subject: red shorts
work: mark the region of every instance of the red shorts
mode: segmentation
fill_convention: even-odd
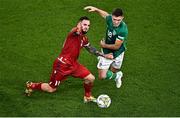
[[[83,79],[84,78],[91,73],[90,72],[86,67],[85,67],[77,62],[73,64],[67,59],[65,58],[60,57],[62,58],[58,58],[54,61],[53,68],[51,75],[49,84],[52,88],[56,88],[60,83],[60,81],[65,80],[67,76],[72,76],[74,77]]]

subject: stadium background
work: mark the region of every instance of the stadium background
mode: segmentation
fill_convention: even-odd
[[[159,116],[163,117],[170,116],[180,116],[180,52],[180,34],[179,36],[180,28],[180,0],[89,0],[0,0],[0,89],[0,117],[11,116],[40,116],[67,116],[71,117],[74,116],[78,117],[107,116],[111,117],[120,116]],[[106,109],[99,109],[95,103],[83,104],[83,93],[82,80],[76,79],[70,77],[60,85],[56,93],[51,94],[40,92],[34,92],[32,96],[28,98],[23,94],[26,80],[48,82],[54,59],[58,56],[66,36],[72,27],[74,27],[79,17],[86,15],[91,19],[91,27],[88,34],[91,44],[99,49],[99,41],[105,34],[105,21],[97,14],[85,12],[83,8],[88,5],[92,5],[105,10],[110,13],[115,7],[120,7],[124,10],[126,22],[129,30],[127,50],[122,69],[124,76],[123,84],[120,89],[116,89],[114,81],[101,81],[96,78],[93,93],[96,97],[100,94],[107,94],[111,97],[112,101],[110,108]],[[86,50],[82,50],[79,61],[87,67],[97,77],[97,67],[96,69],[97,60],[95,56],[89,55]]]

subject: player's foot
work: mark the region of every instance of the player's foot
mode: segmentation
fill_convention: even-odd
[[[28,81],[26,83],[26,87],[25,92],[26,96],[31,96],[33,90],[29,87],[32,85],[32,82]]]
[[[92,102],[96,102],[96,98],[92,96],[88,97],[84,96],[84,103]]]
[[[123,73],[120,71],[116,73],[117,75],[115,80],[116,82],[116,87],[119,88],[121,87],[122,83],[121,77],[122,78],[123,77]]]

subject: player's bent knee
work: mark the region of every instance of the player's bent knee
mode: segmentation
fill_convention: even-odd
[[[57,89],[55,88],[50,87],[52,88],[48,89],[48,92],[51,93],[55,92]]]
[[[94,83],[95,77],[94,76],[90,76],[92,77],[88,78],[88,81],[92,83],[93,81]]]
[[[92,82],[94,82],[95,78],[96,77],[92,76],[91,81]]]
[[[120,72],[120,69],[116,69],[112,67],[111,66],[111,71],[114,73],[118,72],[119,70]]]
[[[104,74],[99,74],[98,78],[101,80],[106,78],[106,75]]]
[[[88,76],[84,78],[85,80],[90,82],[94,82],[95,78],[92,74],[89,74]]]
[[[106,78],[106,76],[107,70],[99,70],[98,73],[98,78],[101,80]]]
[[[56,91],[58,89],[55,87],[53,87],[49,85],[48,84],[47,89],[46,91],[50,93],[52,93]]]

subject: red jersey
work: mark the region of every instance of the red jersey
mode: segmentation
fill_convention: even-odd
[[[87,36],[86,36],[83,34],[77,34],[77,28],[73,28],[71,32],[68,35],[64,43],[64,45],[60,54],[59,57],[64,57],[70,59],[70,61],[74,61],[73,62],[77,61],[78,58],[80,53],[81,48],[89,44]]]

